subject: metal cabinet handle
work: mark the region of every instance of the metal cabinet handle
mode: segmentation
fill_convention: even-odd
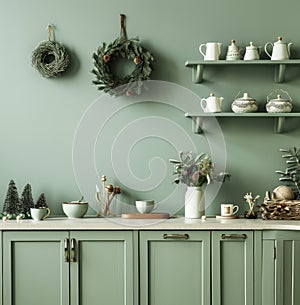
[[[187,234],[163,234],[163,239],[189,239],[189,235]]]
[[[69,240],[70,239],[66,238],[64,240],[64,260],[65,262],[69,262]]]
[[[76,241],[73,237],[71,240],[71,245],[70,260],[72,262],[76,262]]]
[[[247,235],[245,234],[221,234],[221,239],[247,239]]]

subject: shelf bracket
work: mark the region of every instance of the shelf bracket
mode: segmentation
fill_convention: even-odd
[[[282,133],[283,129],[284,129],[285,117],[278,117],[274,118],[274,132],[277,133]]]
[[[204,65],[202,64],[197,64],[192,67],[192,81],[197,84],[198,84],[202,83],[203,79],[203,77]]]
[[[286,64],[276,64],[275,67],[275,82],[278,83],[283,83],[285,79]]]
[[[193,116],[191,117],[192,121],[192,132],[196,134],[202,134],[203,132],[203,127],[202,129],[203,121],[203,117],[199,116]]]

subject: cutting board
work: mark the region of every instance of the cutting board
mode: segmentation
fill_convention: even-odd
[[[143,213],[145,214],[139,213],[129,213],[125,214],[122,214],[121,217],[125,219],[167,219],[171,216],[167,213]]]

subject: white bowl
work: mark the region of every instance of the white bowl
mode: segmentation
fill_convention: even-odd
[[[63,203],[62,205],[63,211],[68,218],[82,218],[86,213],[88,209],[88,203],[86,202],[82,202],[78,203]]]

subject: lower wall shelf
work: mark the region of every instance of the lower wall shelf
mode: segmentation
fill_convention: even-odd
[[[236,117],[240,118],[242,117],[249,118],[273,118],[274,122],[274,133],[280,133],[284,130],[284,126],[286,118],[296,117],[300,118],[300,113],[261,113],[257,112],[249,113],[239,113],[225,112],[220,113],[186,113],[185,116],[192,119],[192,131],[197,134],[203,133],[203,123],[206,118],[214,117],[218,118],[219,117],[229,117],[231,118]]]

